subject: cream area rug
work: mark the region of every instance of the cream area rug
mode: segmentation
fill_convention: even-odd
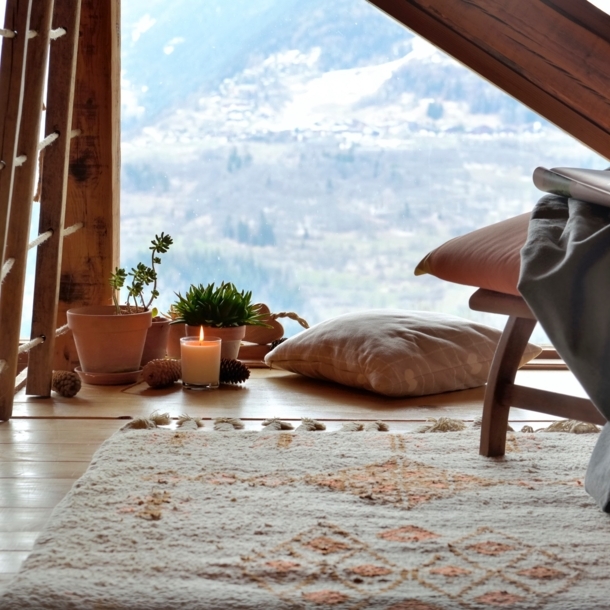
[[[0,600],[2,610],[31,608],[157,610],[180,609],[242,609],[429,610],[494,608],[568,610],[606,609],[610,607],[610,517],[600,511],[582,488],[585,469],[597,434],[509,433],[508,454],[499,460],[479,457],[477,430],[431,434],[397,434],[390,432],[323,432],[175,430],[161,429],[120,431],[101,446],[88,470],[58,506],[27,560]]]

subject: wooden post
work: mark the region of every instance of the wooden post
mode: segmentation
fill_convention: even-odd
[[[57,133],[59,137],[52,146],[44,151],[39,228],[40,234],[51,229],[53,236],[39,246],[37,254],[31,337],[46,336],[46,341],[31,351],[29,358],[26,393],[42,396],[50,396],[54,355],[60,273],[64,243],[63,235],[68,177],[69,153],[70,149],[76,63],[79,38],[80,0],[63,0],[56,4],[53,17],[53,28],[63,28],[67,33],[52,43],[50,54],[45,134]]]
[[[63,248],[57,326],[65,325],[67,309],[81,305],[111,303],[109,277],[119,259],[120,119],[120,0],[83,0],[81,8],[80,33],[73,112],[73,129],[80,130],[81,135],[73,140],[71,148],[65,223],[69,226],[83,222],[83,229],[67,238]],[[54,369],[73,369],[78,362],[71,334],[57,337]]]
[[[32,205],[38,157],[38,148],[47,60],[53,0],[37,0],[31,10],[29,28],[36,33],[27,46],[25,79],[23,84],[22,119],[19,131],[17,153],[25,158],[14,171],[14,181],[9,209],[8,233],[6,238],[5,259],[13,261],[11,269],[4,281],[0,295],[0,361],[3,365],[0,377],[0,419],[5,420],[11,417],[15,389],[20,331]]]
[[[4,264],[4,254],[12,194],[19,129],[21,120],[22,104],[25,75],[29,25],[32,0],[7,0],[4,29],[17,32],[13,38],[2,38],[2,54],[0,76],[0,264]]]

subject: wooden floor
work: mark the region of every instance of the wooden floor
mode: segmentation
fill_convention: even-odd
[[[384,420],[394,432],[414,430],[428,419],[444,416],[470,421],[481,415],[483,388],[413,399],[388,399],[279,371],[253,369],[251,378],[242,386],[222,386],[219,390],[208,392],[183,391],[178,383],[171,389],[153,390],[142,384],[130,387],[86,386],[72,399],[57,397],[43,399],[17,394],[13,420],[0,423],[0,591],[24,560],[53,509],[87,467],[92,456],[102,442],[123,426],[128,418],[146,417],[156,410],[177,417],[184,413],[208,420],[218,417],[235,417],[243,420],[247,429],[260,430],[262,420],[269,417],[278,417],[298,423],[303,416],[325,421],[329,430],[338,429],[344,421]],[[521,371],[518,375],[518,383],[579,395],[585,394],[568,371]],[[510,419],[516,430],[526,423],[543,426],[555,418],[513,408]]]

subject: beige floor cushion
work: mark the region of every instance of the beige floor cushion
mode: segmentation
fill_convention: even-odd
[[[485,385],[501,331],[491,327],[458,317],[439,313],[398,310],[370,310],[347,314],[325,321],[292,337],[267,354],[264,361],[273,368],[279,368],[314,378],[327,380],[393,397],[427,395]],[[522,365],[540,353],[540,347],[528,345],[522,360]]]

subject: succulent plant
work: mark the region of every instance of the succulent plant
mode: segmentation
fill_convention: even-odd
[[[161,264],[160,254],[165,254],[173,243],[171,236],[163,233],[155,235],[155,239],[151,241],[151,265],[148,266],[141,262],[128,272],[124,269],[117,267],[110,277],[110,283],[113,289],[113,300],[117,314],[132,312],[131,299],[133,299],[133,305],[136,311],[148,310],[152,303],[159,295],[157,288],[157,276],[156,265]],[[128,295],[125,307],[121,307],[119,303],[119,292],[124,286],[127,290]],[[144,289],[152,284],[147,302],[144,297]],[[125,287],[125,283],[131,276],[131,284]],[[153,310],[153,317],[158,313]]]
[[[238,291],[234,284],[223,281],[217,288],[214,283],[206,285],[191,285],[184,296],[176,292],[178,299],[172,306],[173,310],[176,316],[171,323],[184,323],[191,326],[209,326],[219,328],[247,325],[268,326],[265,322],[265,314],[259,311],[260,305],[251,303],[252,295],[250,291]]]

